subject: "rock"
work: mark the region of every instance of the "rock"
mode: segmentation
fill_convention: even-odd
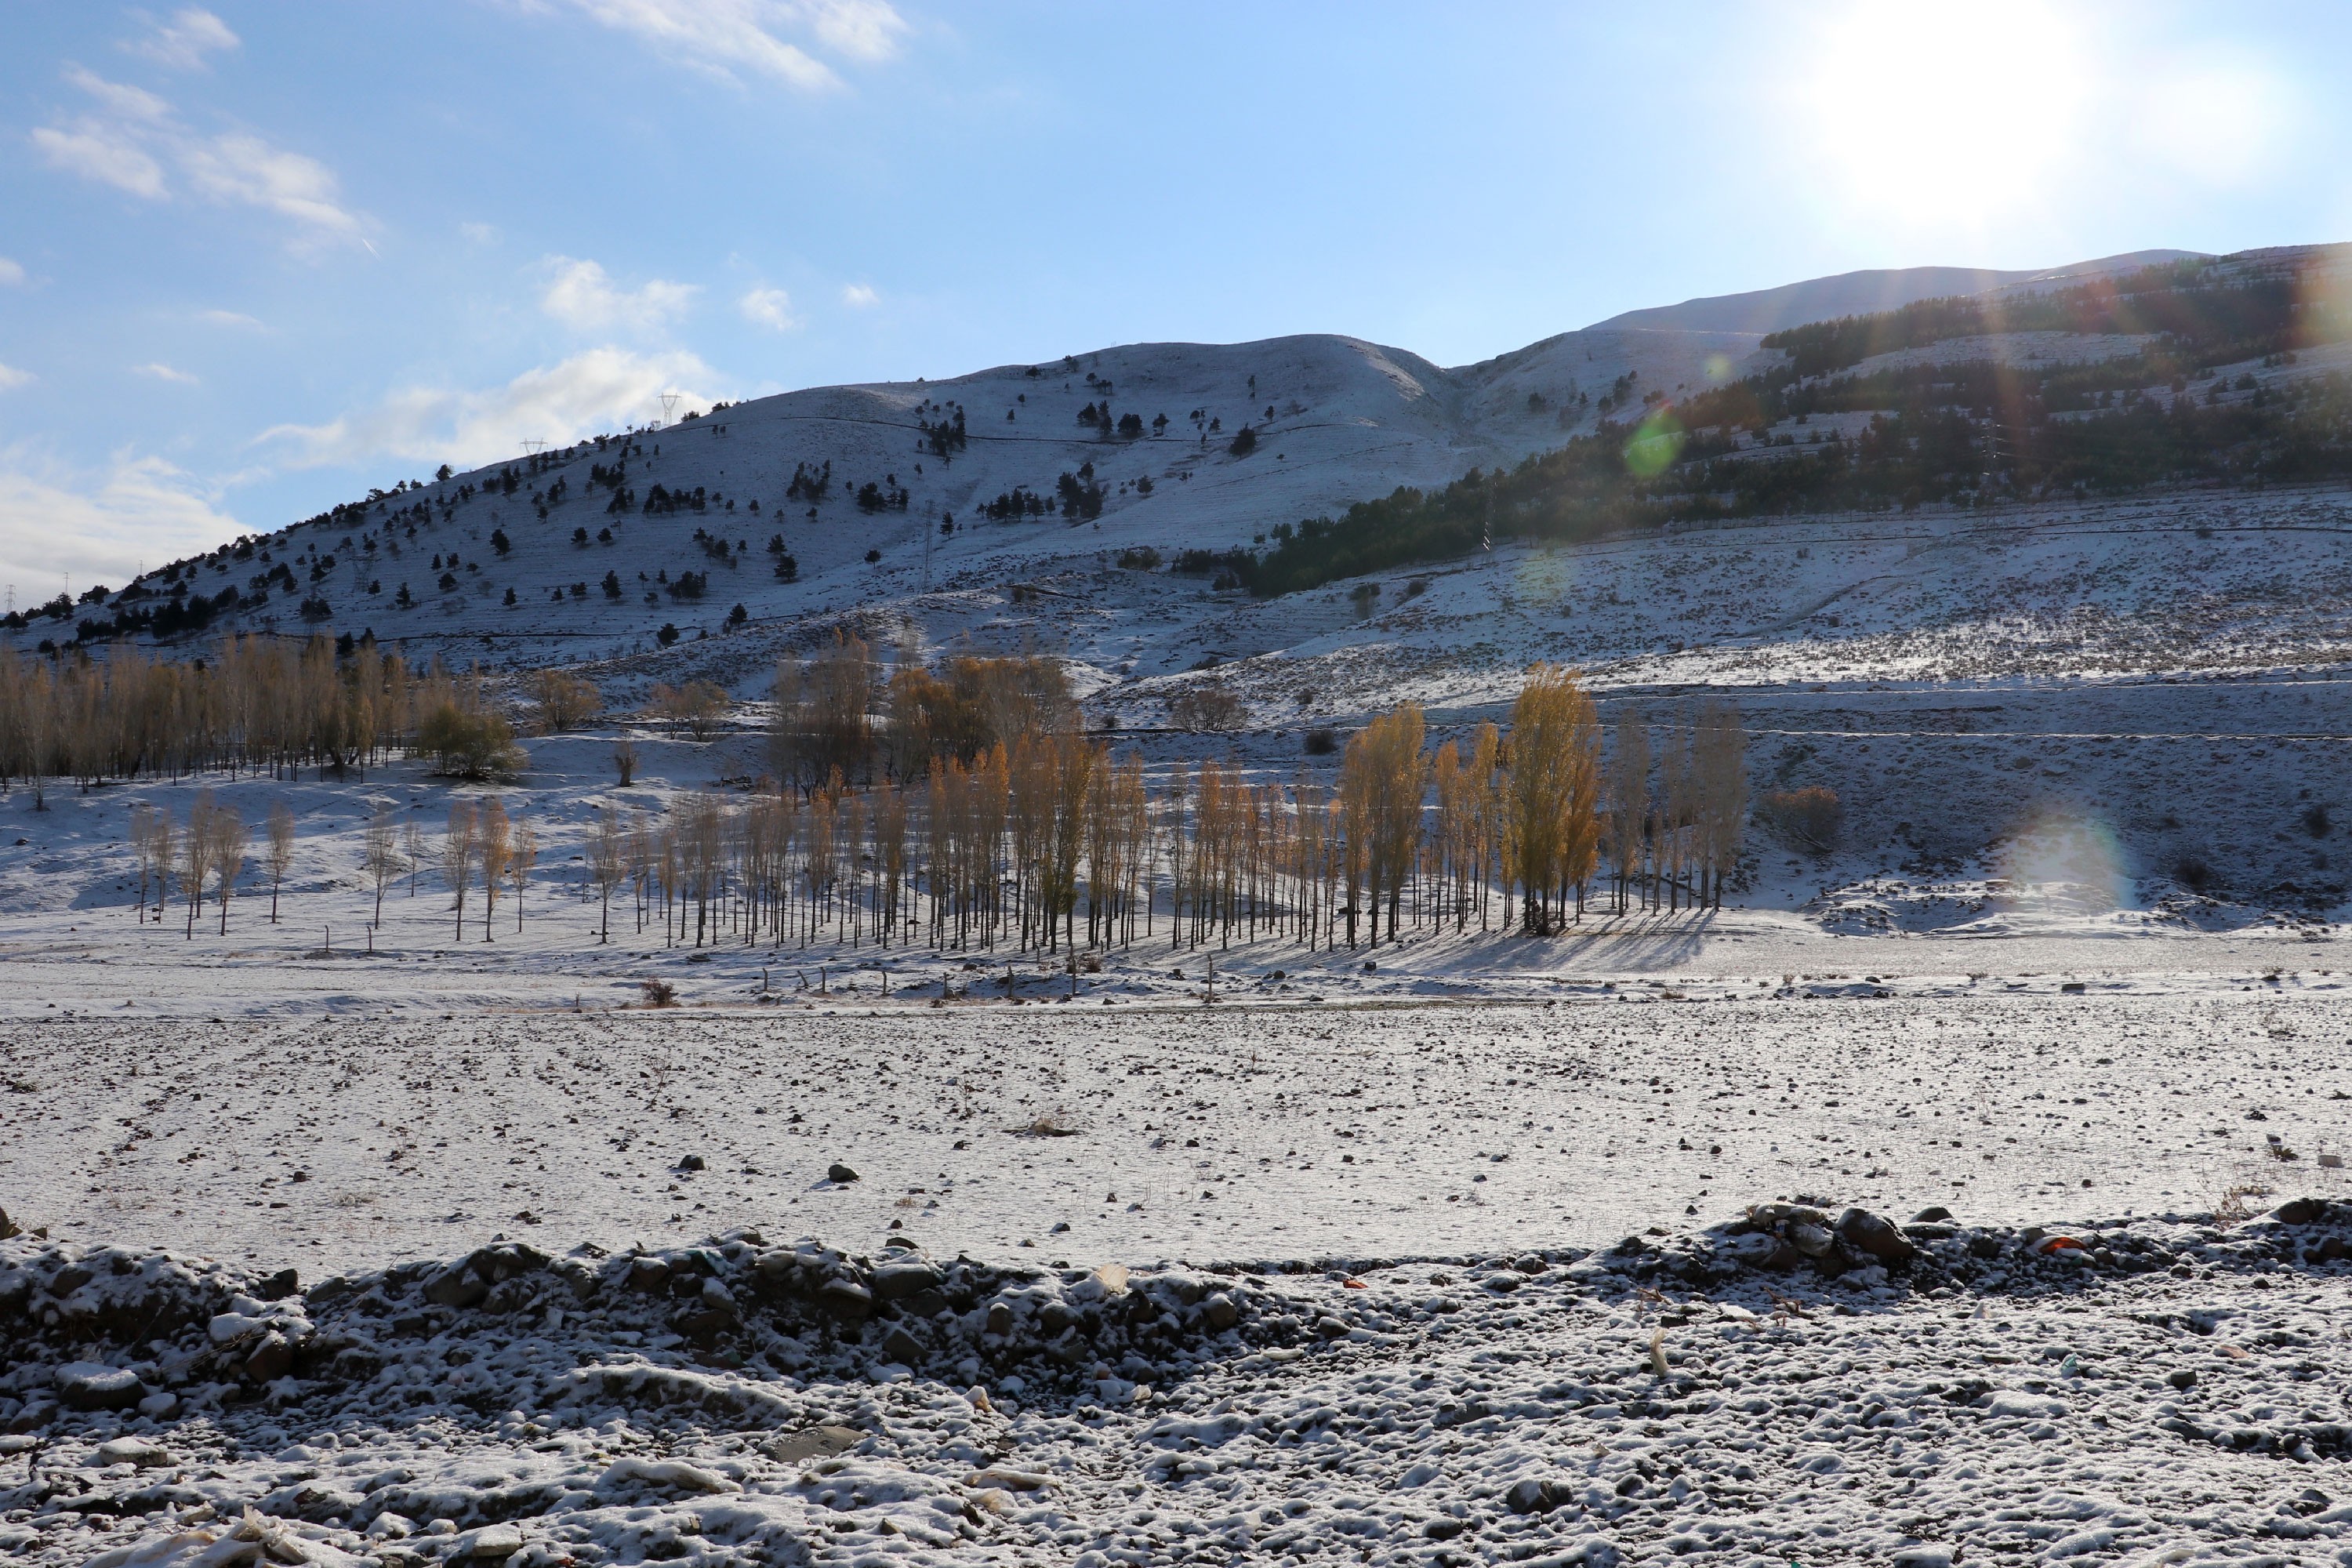
[[[1574,1494],[1570,1487],[1560,1482],[1528,1479],[1521,1480],[1509,1489],[1505,1497],[1506,1505],[1514,1514],[1527,1515],[1549,1512],[1573,1500]]]
[[[872,1314],[872,1296],[866,1288],[853,1280],[835,1279],[827,1280],[818,1292],[818,1306],[835,1319],[847,1322],[863,1322]]]
[[[55,1376],[56,1394],[66,1408],[79,1412],[117,1411],[133,1408],[146,1394],[137,1376],[129,1371],[92,1363],[71,1363],[58,1368]]]
[[[991,1303],[986,1316],[984,1331],[990,1335],[1003,1336],[1011,1333],[1013,1324],[1013,1318],[1010,1307],[1002,1300]]]
[[[2323,1223],[2327,1219],[2330,1205],[2324,1200],[2309,1196],[2296,1198],[2280,1205],[2271,1213],[2271,1217],[2283,1225],[2305,1226]]]
[[[780,1436],[761,1445],[761,1450],[773,1459],[786,1463],[795,1463],[845,1452],[856,1446],[865,1435],[856,1429],[844,1426],[827,1424]]]
[[[894,1325],[884,1338],[882,1350],[893,1361],[910,1367],[919,1365],[924,1356],[924,1346],[903,1327]]]
[[[266,1336],[247,1358],[243,1368],[246,1376],[257,1382],[270,1382],[285,1376],[292,1369],[293,1347],[284,1334],[273,1331]]]
[[[693,1153],[688,1153],[680,1158],[674,1168],[680,1172],[699,1172],[706,1169],[706,1163],[702,1156]]]
[[[660,1293],[667,1284],[671,1269],[667,1262],[658,1258],[642,1257],[632,1261],[626,1281],[630,1289],[650,1293]]]
[[[95,1457],[103,1464],[129,1463],[142,1468],[170,1467],[174,1461],[167,1451],[146,1438],[132,1436],[113,1438],[100,1445]]]
[[[1318,1319],[1315,1326],[1315,1330],[1319,1338],[1332,1341],[1346,1338],[1350,1331],[1349,1326],[1343,1321],[1335,1317],[1327,1315]]]
[[[941,1272],[929,1261],[916,1256],[882,1263],[873,1270],[872,1289],[876,1299],[887,1301],[903,1300],[925,1290],[936,1289],[942,1281]]]
[[[1206,1298],[1202,1304],[1203,1317],[1213,1331],[1221,1331],[1231,1329],[1238,1322],[1240,1314],[1238,1306],[1227,1292],[1218,1291]]]
[[[722,1336],[735,1327],[738,1321],[733,1311],[712,1307],[706,1307],[681,1314],[671,1321],[673,1330],[699,1348],[709,1349],[717,1344]]]
[[[860,1180],[859,1173],[845,1163],[834,1163],[827,1167],[827,1180],[838,1184],[855,1183]]]
[[[463,1555],[479,1561],[502,1561],[520,1551],[525,1543],[520,1527],[510,1521],[501,1521],[482,1527],[462,1541],[452,1555]]]
[[[2198,1381],[2197,1373],[2193,1369],[2182,1368],[2168,1373],[2166,1382],[2177,1390],[2185,1391],[2195,1386]]]
[[[1952,1217],[1951,1211],[1941,1205],[1930,1205],[1915,1215],[1911,1223],[1917,1224],[1937,1224],[1949,1221]]]
[[[297,1294],[299,1290],[299,1275],[296,1268],[287,1268],[268,1276],[256,1287],[256,1294],[261,1300],[279,1300]]]
[[[659,1461],[623,1458],[614,1462],[599,1477],[594,1489],[601,1493],[628,1488],[712,1494],[733,1493],[742,1489],[736,1482],[717,1472],[678,1461]]]
[[[1832,1242],[1832,1233],[1821,1225],[1806,1220],[1794,1220],[1788,1226],[1787,1239],[1803,1256],[1819,1260],[1827,1256]]]
[[[11,1221],[5,1209],[0,1209],[0,1240],[10,1239],[22,1234],[22,1228]]]
[[[488,1286],[469,1269],[460,1266],[446,1269],[426,1283],[424,1293],[428,1301],[437,1305],[457,1308],[467,1308],[479,1304],[488,1293]]]
[[[166,1419],[173,1415],[179,1405],[178,1396],[167,1389],[148,1394],[139,1402],[137,1408],[141,1414],[157,1420]]]
[[[1890,1221],[1880,1215],[1857,1208],[1848,1208],[1839,1220],[1838,1232],[1849,1245],[1883,1262],[1899,1262],[1907,1260],[1916,1255],[1916,1250]]]

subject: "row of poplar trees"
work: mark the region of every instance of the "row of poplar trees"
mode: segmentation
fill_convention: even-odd
[[[1738,866],[1746,805],[1743,730],[1734,710],[1713,702],[1655,741],[1638,713],[1620,718],[1605,748],[1591,697],[1570,671],[1539,667],[1517,697],[1507,731],[1492,724],[1430,751],[1423,711],[1408,703],[1375,719],[1349,742],[1335,784],[1264,781],[1234,763],[1179,763],[1158,777],[1073,727],[1035,727],[1068,712],[1046,675],[1016,660],[967,660],[940,675],[915,671],[932,714],[975,710],[938,751],[903,756],[861,787],[846,782],[842,764],[873,766],[905,733],[878,738],[859,683],[872,675],[858,648],[780,670],[770,752],[780,786],[742,800],[700,794],[668,814],[603,812],[585,851],[608,934],[614,897],[626,893],[640,931],[656,920],[669,942],[927,942],[942,950],[1079,951],[1164,935],[1178,949],[1276,934],[1314,948],[1396,940],[1409,929],[1561,931],[1603,889],[1613,910],[1717,907]],[[822,783],[796,784],[814,762],[828,764]]]

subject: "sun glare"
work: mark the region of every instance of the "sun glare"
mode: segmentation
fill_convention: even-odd
[[[2095,56],[2067,10],[2038,4],[1949,8],[1888,5],[1854,5],[1826,20],[1801,43],[1792,75],[1798,121],[1809,129],[1801,145],[1841,201],[1909,226],[1969,229],[2049,199],[2055,174],[2069,155],[2086,106],[2096,93]]]

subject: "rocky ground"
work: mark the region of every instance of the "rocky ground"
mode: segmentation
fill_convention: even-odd
[[[2044,1232],[1767,1204],[1716,1228],[1627,1237],[1608,1248],[1448,1258],[1354,1258],[1166,1269],[996,1268],[894,1248],[868,1258],[737,1231],[697,1247],[617,1256],[493,1246],[454,1259],[307,1281],[175,1258],[20,1237],[5,1247],[0,1297],[13,1342],[0,1458],[0,1543],[36,1563],[500,1563],[1265,1561],[1612,1563],[1671,1557],[1755,1563],[2053,1561],[2352,1563],[2352,1342],[2344,1331],[2352,1207],[2306,1200],[2242,1225],[2167,1219]]]

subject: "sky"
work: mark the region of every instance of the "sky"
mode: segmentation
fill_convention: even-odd
[[[307,516],[378,487],[657,417],[664,392],[691,406],[828,383],[934,377],[1128,342],[1340,331],[1463,364],[1628,310],[1865,268],[1937,264],[2031,268],[2156,247],[2217,252],[2343,238],[2352,227],[2352,8],[2335,5],[2001,4],[1386,5],[929,4],[923,0],[212,0],[206,6],[0,0],[0,587],[23,606]]]

